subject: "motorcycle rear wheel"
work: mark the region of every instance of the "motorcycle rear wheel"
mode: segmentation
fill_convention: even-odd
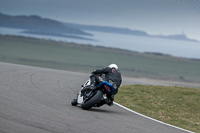
[[[95,104],[100,102],[103,96],[103,92],[99,90],[98,90],[96,94],[90,99],[84,103],[82,105],[81,103],[81,108],[85,110],[88,110],[92,108]]]

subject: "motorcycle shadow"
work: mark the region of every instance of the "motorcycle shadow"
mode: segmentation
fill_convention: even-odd
[[[94,107],[89,110],[84,110],[87,111],[95,112],[102,113],[109,113],[116,114],[114,113],[118,114],[120,112],[117,112],[114,110],[106,108],[96,108]]]
[[[118,114],[122,113],[115,110],[110,109],[105,107],[97,108],[99,107],[92,107],[92,108],[88,110],[84,110],[80,107],[82,106],[77,106],[79,105],[75,106],[76,107],[82,110],[83,111],[95,112],[102,113],[110,113],[114,114]]]

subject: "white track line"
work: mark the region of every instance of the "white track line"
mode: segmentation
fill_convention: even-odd
[[[177,127],[173,125],[171,125],[161,121],[155,119],[144,115],[130,109],[122,105],[115,102],[114,103],[114,104],[125,109],[126,110],[127,110],[133,113],[143,117],[154,121],[168,126],[179,129],[183,131],[185,131],[189,133],[196,133],[179,127]]]

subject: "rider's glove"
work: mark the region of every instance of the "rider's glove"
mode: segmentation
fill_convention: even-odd
[[[92,73],[91,71],[91,74],[95,74],[96,70],[95,69]]]

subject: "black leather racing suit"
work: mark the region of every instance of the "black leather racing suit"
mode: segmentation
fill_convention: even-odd
[[[121,74],[119,70],[118,69],[106,67],[106,68],[101,69],[93,71],[91,77],[90,75],[91,81],[94,81],[95,78],[98,84],[102,82],[106,80],[108,82],[113,85],[114,91],[112,94],[107,94],[107,101],[103,100],[99,103],[98,102],[97,107],[101,106],[106,103],[107,104],[110,106],[114,105],[113,104],[114,99],[114,95],[117,94],[118,90],[119,86],[120,87],[122,80]],[[102,77],[98,76],[100,74],[105,74],[105,80]]]
[[[120,70],[113,68],[112,68],[107,67],[102,69],[96,70],[92,73],[95,74],[105,74],[105,80],[113,85],[114,89],[113,95],[114,95],[118,92],[118,88],[120,87],[122,80],[122,79],[121,75]],[[98,77],[97,80],[98,82]]]

